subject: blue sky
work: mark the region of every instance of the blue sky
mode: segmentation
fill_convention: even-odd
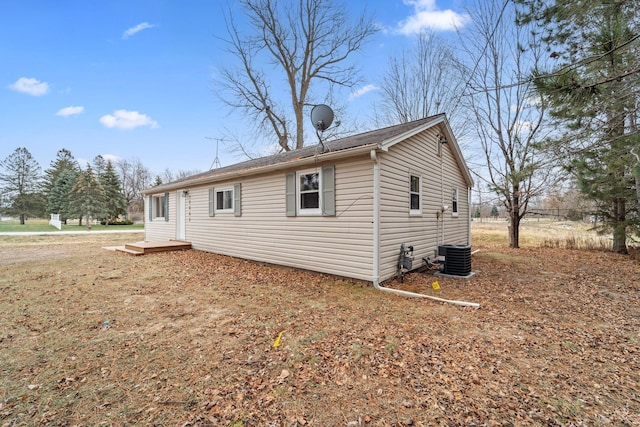
[[[215,157],[216,139],[247,127],[239,115],[228,115],[228,110],[216,96],[214,81],[217,71],[227,58],[220,37],[226,36],[223,14],[227,1],[121,0],[88,1],[84,0],[1,0],[0,8],[0,159],[4,159],[18,147],[26,147],[43,168],[47,168],[59,149],[66,148],[80,161],[90,161],[98,154],[114,159],[138,159],[153,172],[209,169]],[[388,58],[410,44],[414,34],[425,28],[450,33],[453,22],[463,26],[468,18],[458,3],[442,0],[379,0],[348,3],[355,16],[366,7],[382,29],[356,58],[363,77],[362,85],[339,101],[348,105],[348,114],[357,115],[366,126],[377,97],[377,85],[382,77]],[[230,152],[231,141],[219,145],[219,159],[224,166],[243,160]]]

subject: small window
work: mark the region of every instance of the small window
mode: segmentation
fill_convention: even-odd
[[[224,187],[210,187],[208,190],[208,202],[209,216],[212,217],[219,213],[233,213],[235,217],[240,217],[242,215],[241,202],[241,193],[242,187],[241,183],[237,183],[232,186]]]
[[[234,190],[232,186],[228,188],[215,188],[215,209],[216,213],[233,213],[234,211],[233,205],[234,197]]]
[[[422,192],[421,176],[415,175],[410,175],[410,215],[418,215],[422,213],[421,208],[422,208],[422,204],[421,200]]]
[[[453,189],[452,196],[452,216],[458,216],[458,189]]]
[[[168,203],[169,201],[169,193],[164,193],[164,195],[149,195],[148,200],[148,220],[152,221],[159,218],[164,218],[165,221],[169,221]]]
[[[317,171],[299,171],[297,174],[298,183],[297,188],[298,214],[321,214],[321,194],[320,173]]]
[[[154,206],[153,207],[153,213],[155,218],[164,218],[165,216],[165,208],[166,204],[165,199],[166,196],[162,195],[163,196],[154,196],[153,199]]]

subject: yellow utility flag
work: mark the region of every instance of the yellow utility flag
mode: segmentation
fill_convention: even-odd
[[[440,289],[440,285],[439,285],[438,281],[434,281],[432,284],[432,288],[435,290],[439,290]]]
[[[280,345],[281,339],[283,334],[283,330],[282,333],[281,331],[273,344],[273,347],[276,348]]]

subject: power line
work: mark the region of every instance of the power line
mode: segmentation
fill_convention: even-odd
[[[582,66],[585,66],[603,59],[605,57],[625,47],[640,38],[640,33],[633,37],[622,44],[611,49],[604,53],[579,60],[564,66],[557,71],[537,76],[533,76],[523,80],[503,85],[499,85],[494,87],[478,89],[474,92],[460,94],[460,97],[465,96],[471,96],[491,91],[508,89],[522,85],[532,83],[538,80],[562,76]],[[621,74],[599,82],[585,86],[583,88],[590,88],[612,81],[640,73],[640,68],[628,70]],[[479,60],[474,69],[475,74]],[[470,78],[466,85],[469,86]]]
[[[498,18],[494,27],[486,41],[483,49],[481,54],[477,58],[473,69],[464,85],[468,87],[474,75],[477,70],[480,61],[485,54],[490,42],[494,37],[497,30],[499,26],[507,6],[510,0],[505,0],[502,7]],[[455,111],[461,99],[464,94],[458,97],[456,103],[452,109],[452,111]]]

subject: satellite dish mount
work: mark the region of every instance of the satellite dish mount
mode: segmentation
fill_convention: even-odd
[[[319,141],[323,148],[323,152],[327,150],[322,140],[322,132],[331,126],[334,118],[334,114],[332,109],[328,106],[323,104],[318,104],[312,108],[311,113],[311,120],[316,131]]]

